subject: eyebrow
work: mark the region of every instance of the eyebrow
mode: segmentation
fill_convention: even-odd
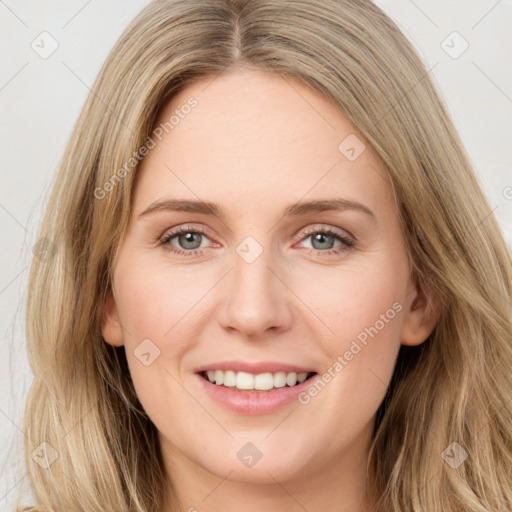
[[[327,211],[334,211],[355,210],[366,214],[376,221],[375,213],[364,205],[357,202],[345,199],[326,199],[294,203],[286,207],[282,216],[298,216]],[[216,204],[211,202],[180,199],[165,199],[153,202],[141,213],[137,216],[140,218],[156,212],[165,211],[178,211],[203,214],[225,219],[225,215],[220,207]]]

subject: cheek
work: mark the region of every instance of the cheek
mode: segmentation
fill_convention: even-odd
[[[126,343],[132,346],[145,338],[150,338],[161,348],[172,339],[174,346],[178,346],[182,336],[177,334],[182,332],[184,326],[194,325],[201,310],[200,302],[210,282],[206,274],[193,273],[191,269],[183,268],[176,269],[154,265],[147,265],[140,264],[133,266],[126,265],[119,270],[117,290],[119,299],[119,309],[127,335]]]
[[[396,337],[400,328],[400,312],[408,275],[398,265],[395,270],[390,266],[375,265],[371,269],[368,265],[363,268],[330,269],[329,273],[311,274],[300,280],[295,280],[294,289],[300,297],[304,297],[304,301],[318,320],[315,325],[315,331],[324,333],[321,339],[326,340],[333,350],[332,354],[335,358],[348,342],[359,337],[364,344],[365,337],[369,337],[368,330],[375,334],[375,326],[381,338],[389,338],[392,332]],[[315,318],[309,313],[308,318]]]
[[[331,411],[333,419],[333,439],[343,435],[340,426],[344,426],[344,433],[357,432],[357,428],[362,428],[375,412],[385,396],[394,368],[399,348],[403,306],[401,302],[407,281],[407,274],[398,264],[395,269],[385,272],[369,268],[331,273],[330,278],[321,280],[308,279],[304,282],[303,293],[307,292],[308,304],[314,305],[313,310],[320,320],[316,322],[317,342],[325,356],[322,374],[317,385],[311,386],[299,401],[308,408]],[[328,333],[320,336],[319,332]]]
[[[190,285],[194,280],[180,272],[148,267],[143,269],[139,266],[137,271],[126,272],[124,280],[119,274],[121,284],[119,288],[120,310],[126,331],[125,348],[131,377],[138,397],[144,409],[159,430],[165,429],[179,421],[189,425],[197,411],[182,384],[181,367],[187,353],[197,342],[200,338],[194,331],[194,326],[198,324],[199,307],[194,307],[204,293],[198,284]],[[172,396],[172,408],[169,402]]]
[[[126,262],[118,267],[116,276],[118,308],[125,332],[125,348],[131,376],[139,399],[149,414],[157,416],[164,414],[159,408],[172,395],[175,401],[182,397],[183,402],[178,409],[186,409],[190,404],[190,398],[183,394],[183,389],[174,379],[182,381],[184,372],[189,369],[187,355],[201,340],[201,330],[205,322],[205,312],[209,309],[207,291],[213,287],[218,279],[215,273],[207,271],[200,273],[189,267],[170,268],[166,265],[144,265],[141,258],[136,265]]]

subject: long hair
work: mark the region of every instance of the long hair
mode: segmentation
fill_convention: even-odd
[[[159,512],[164,499],[172,499],[173,490],[166,488],[165,473],[156,430],[139,403],[129,373],[123,347],[117,349],[104,342],[100,330],[104,300],[112,282],[112,268],[130,216],[131,196],[141,148],[146,144],[161,106],[194,79],[219,76],[224,70],[245,66],[296,79],[333,101],[358,129],[389,173],[411,266],[422,286],[434,289],[442,301],[442,315],[431,336],[420,347],[402,347],[388,393],[377,414],[368,462],[367,492],[384,512],[481,512],[512,510],[512,279],[511,256],[460,139],[425,66],[394,22],[369,0],[156,0],[142,10],[120,37],[103,66],[84,105],[62,159],[38,236],[46,257],[34,258],[30,271],[26,326],[29,359],[34,378],[27,399],[24,419],[26,464],[34,496],[42,511],[72,511]],[[38,446],[44,465],[31,455]]]

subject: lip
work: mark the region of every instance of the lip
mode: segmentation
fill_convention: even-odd
[[[253,362],[246,362],[239,360],[235,360],[231,361],[223,361],[201,366],[193,370],[198,373],[215,370],[231,370],[237,372],[241,371],[254,374],[269,373],[267,372],[273,373],[281,371],[288,373],[294,372],[297,373],[312,373],[317,371],[314,369],[275,361]]]
[[[248,391],[244,391],[217,385],[204,378],[199,372],[194,375],[198,379],[199,384],[207,395],[216,403],[234,412],[250,416],[270,414],[298,400],[298,395],[304,391],[321,376],[317,373],[301,383],[291,387],[286,386],[281,388],[277,388],[267,391],[260,391],[254,390]],[[223,369],[216,366],[217,369]]]

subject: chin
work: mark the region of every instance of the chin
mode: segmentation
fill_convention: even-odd
[[[290,480],[299,474],[303,474],[306,469],[307,461],[304,456],[304,443],[290,444],[283,435],[272,438],[273,433],[267,440],[268,431],[258,436],[238,436],[226,443],[219,443],[217,451],[210,452],[206,458],[203,452],[196,461],[209,472],[230,480],[240,482],[268,484],[275,484],[276,480],[280,482]]]

